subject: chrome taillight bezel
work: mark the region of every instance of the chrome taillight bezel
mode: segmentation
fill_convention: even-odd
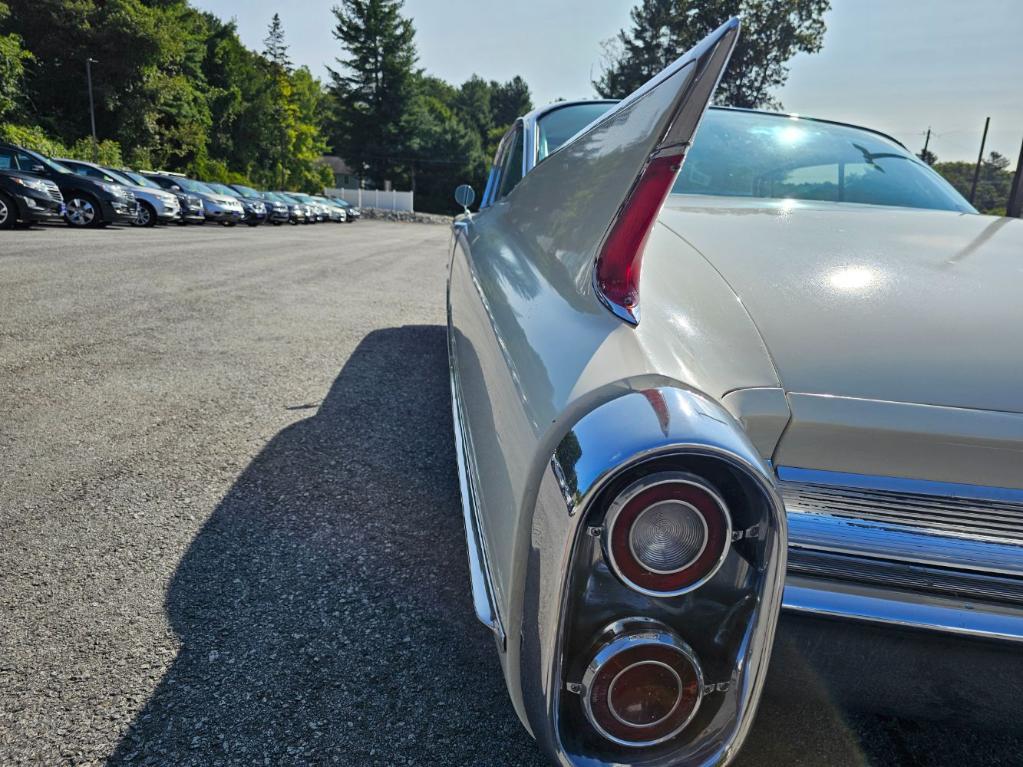
[[[691,723],[698,713],[702,702],[705,683],[702,667],[694,651],[675,632],[659,621],[638,617],[616,621],[601,632],[594,654],[583,675],[579,688],[587,721],[602,737],[613,743],[630,748],[646,748],[664,743],[678,736]],[[609,664],[626,653],[642,653],[646,650],[673,654],[688,666],[694,678],[695,700],[683,718],[676,720],[668,731],[658,733],[656,737],[629,739],[609,731],[601,722],[593,698],[598,689],[597,684]],[[639,726],[625,721],[616,715],[610,701],[603,702],[597,701],[597,705],[607,704],[610,713],[622,724],[622,730],[631,729],[639,736],[644,732],[657,732],[656,727],[663,719],[652,725]],[[616,674],[616,678],[626,671],[643,663],[655,662],[664,665],[662,660],[648,659],[634,661]],[[680,697],[676,707],[681,703],[683,683],[677,668],[669,667],[680,680]],[[608,686],[608,695],[613,685],[613,680]],[[674,708],[664,719],[671,718]]]
[[[641,477],[622,490],[611,502],[605,517],[602,535],[602,549],[612,572],[631,589],[648,596],[666,598],[679,596],[694,591],[709,581],[719,570],[728,556],[732,537],[732,520],[728,506],[717,490],[694,474],[680,471],[659,471]],[[667,485],[677,485],[689,488],[705,497],[701,503],[695,504],[680,500],[699,514],[707,530],[707,539],[699,555],[685,566],[674,571],[666,572],[654,570],[643,564],[631,550],[631,527],[649,507],[642,508],[630,518],[634,503],[651,489]],[[670,579],[698,565],[713,537],[717,542],[709,560],[703,564],[699,576],[681,585],[661,589],[652,587],[649,582],[657,578]],[[621,534],[621,524],[629,524],[630,528],[624,532],[630,551],[626,552],[615,541]],[[637,577],[637,568],[649,575],[642,584]]]

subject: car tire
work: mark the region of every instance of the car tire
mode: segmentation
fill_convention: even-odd
[[[9,229],[13,228],[16,222],[17,214],[17,210],[12,199],[5,194],[0,193],[0,230]]]
[[[153,227],[157,222],[157,216],[154,208],[148,202],[140,201],[138,207],[138,213],[134,225],[140,227]]]
[[[73,192],[66,202],[65,223],[75,228],[97,228],[103,225],[102,212],[97,200],[89,194]]]

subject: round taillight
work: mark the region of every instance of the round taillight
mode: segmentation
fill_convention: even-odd
[[[612,569],[628,585],[638,591],[653,596],[675,596],[695,589],[714,575],[725,559],[731,539],[731,520],[726,505],[717,492],[697,477],[679,472],[662,472],[644,477],[628,486],[611,504],[605,520],[604,548]]]
[[[597,650],[584,675],[581,686],[585,713],[590,724],[604,737],[621,745],[640,747],[662,743],[680,733],[696,714],[702,699],[703,687],[702,671],[691,649],[665,626],[622,628]]]

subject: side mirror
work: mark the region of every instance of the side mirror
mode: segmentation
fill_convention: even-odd
[[[171,189],[176,192],[180,192],[183,190],[182,189],[179,185],[175,184],[171,184]]]
[[[45,173],[46,169],[45,165],[39,164],[35,164],[31,166],[31,172],[38,174]]]
[[[469,208],[475,200],[476,196],[474,189],[470,185],[464,184],[457,187],[454,194],[455,199],[458,205],[462,207],[469,214]]]

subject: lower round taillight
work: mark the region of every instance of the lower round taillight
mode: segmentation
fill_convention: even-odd
[[[642,747],[658,744],[672,738],[681,732],[697,713],[703,695],[703,675],[699,664],[691,649],[674,633],[662,625],[638,621],[632,626],[621,622],[605,632],[610,638],[600,645],[584,674],[581,686],[585,714],[591,725],[604,737],[620,745]]]
[[[625,488],[613,501],[605,517],[604,550],[613,570],[627,585],[645,594],[662,597],[680,595],[698,587],[715,574],[727,555],[732,533],[731,520],[726,504],[714,489],[696,476],[680,472],[659,472],[642,478]]]

